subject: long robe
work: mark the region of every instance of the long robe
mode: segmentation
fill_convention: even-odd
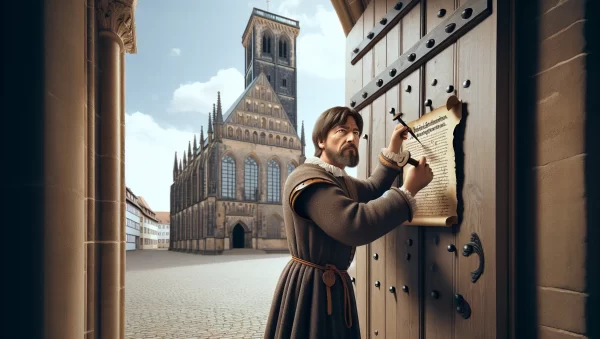
[[[305,163],[297,167],[286,180],[283,193],[283,212],[288,244],[291,255],[318,266],[333,265],[339,270],[347,270],[353,259],[356,246],[367,244],[383,236],[411,218],[415,199],[406,191],[391,187],[401,168],[384,149],[379,157],[380,162],[370,178],[362,181],[349,176],[340,170],[326,170],[327,165],[317,158],[313,158],[313,163]],[[331,314],[328,314],[327,287],[323,279],[324,270],[292,260],[284,267],[274,294],[265,332],[264,339],[296,339],[319,338],[327,339],[344,338],[361,338],[353,286],[350,278],[346,272],[335,274],[335,281],[330,289]]]

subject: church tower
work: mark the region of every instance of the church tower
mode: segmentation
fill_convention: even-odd
[[[295,130],[297,130],[297,88],[296,39],[300,30],[298,21],[277,15],[254,7],[242,37],[242,44],[245,50],[245,89],[263,72],[278,96]]]

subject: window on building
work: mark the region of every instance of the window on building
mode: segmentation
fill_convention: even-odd
[[[291,162],[288,166],[287,170],[287,174],[288,176],[292,173],[295,168],[295,165],[292,163]]]
[[[282,79],[282,87],[287,87],[287,80],[286,79]]]
[[[271,42],[272,38],[270,34],[266,32],[265,32],[262,37],[262,51],[263,53],[270,54],[271,52]]]
[[[272,202],[280,202],[280,167],[276,160],[270,160],[268,164],[267,173],[267,201]]]
[[[258,192],[258,167],[257,163],[255,159],[251,157],[247,157],[245,161],[244,178],[244,196],[245,200],[257,200]]]
[[[286,40],[284,39],[286,38],[280,38],[279,43],[279,56],[280,58],[287,59],[288,55],[288,45]]]
[[[235,199],[235,162],[231,156],[225,156],[222,161],[222,169],[221,178],[222,182],[221,184],[222,190],[221,194],[222,198],[231,199]]]

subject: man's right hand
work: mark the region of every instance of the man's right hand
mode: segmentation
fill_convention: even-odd
[[[428,185],[433,179],[433,173],[430,167],[427,163],[425,157],[421,157],[419,160],[419,165],[416,167],[412,166],[408,168],[403,187],[410,192],[413,197],[422,189]]]

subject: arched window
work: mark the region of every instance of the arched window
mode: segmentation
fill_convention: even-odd
[[[245,161],[244,176],[244,200],[257,200],[258,194],[258,166],[256,161],[251,157],[247,157]]]
[[[289,163],[287,170],[287,175],[289,176],[293,171],[296,167],[294,164],[295,163]]]
[[[271,52],[271,41],[272,39],[270,34],[266,32],[264,32],[262,38],[262,51],[263,53],[270,54]]]
[[[274,128],[273,121],[271,120],[269,120],[269,129],[273,130]]]
[[[250,141],[250,134],[249,130],[245,130],[245,139],[246,141]]]
[[[270,145],[274,145],[274,138],[272,134],[270,134],[269,137],[268,144]]]
[[[261,121],[261,126],[262,128],[266,128],[266,118],[262,118]]]
[[[235,199],[235,177],[236,179],[235,170],[235,162],[232,157],[226,155],[222,160],[221,186],[222,190],[221,194],[222,198],[227,199]]]
[[[260,138],[260,142],[261,144],[265,144],[266,142],[266,135],[263,131],[263,133],[261,133]]]
[[[270,160],[268,164],[267,173],[267,202],[280,202],[280,167],[278,163],[274,160]]]
[[[276,146],[281,146],[281,140],[280,136],[276,136]]]
[[[232,127],[228,127],[228,137],[233,138],[233,129]]]
[[[259,133],[255,132],[253,134],[253,143],[257,143],[259,142],[258,138],[258,134]]]
[[[239,140],[243,139],[242,138],[242,132],[241,128],[238,128],[236,131],[236,138]]]
[[[289,146],[290,148],[294,148],[294,141],[291,137],[289,140]]]
[[[285,38],[281,37],[279,41],[279,57],[285,59],[287,59],[288,55],[288,46],[287,42]]]
[[[283,137],[282,144],[283,147],[287,147],[288,146],[288,142],[287,137]]]

